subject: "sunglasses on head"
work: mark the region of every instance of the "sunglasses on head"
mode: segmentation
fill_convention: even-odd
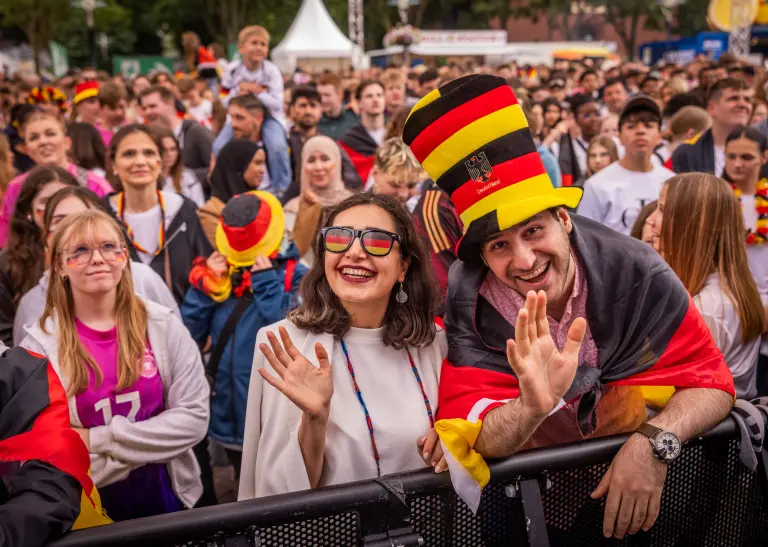
[[[397,234],[381,229],[376,229],[356,230],[344,227],[326,227],[321,230],[321,235],[323,244],[326,251],[334,253],[341,253],[347,251],[352,245],[355,239],[359,238],[363,250],[369,255],[375,257],[383,257],[388,255],[391,251],[395,241],[400,242],[400,238]]]

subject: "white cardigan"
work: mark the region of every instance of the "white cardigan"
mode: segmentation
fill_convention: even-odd
[[[320,342],[329,354],[334,384],[320,486],[373,478],[378,476],[365,417],[352,385],[352,381],[340,343],[328,334],[315,335],[301,330],[285,319],[258,332],[249,389],[239,493],[239,500],[309,489],[310,485],[297,436],[302,416],[302,411],[280,392],[264,381],[257,371],[261,367],[274,374],[257,345],[267,342],[266,331],[277,333],[279,326],[285,326],[298,350],[317,367],[314,345]],[[416,448],[417,438],[427,433],[430,425],[423,395],[411,368],[407,352],[384,346],[381,337],[382,329],[351,329],[344,338],[361,392],[372,419],[382,475],[421,468],[425,465]],[[437,412],[439,375],[442,363],[447,354],[446,334],[440,329],[435,340],[429,347],[410,350],[435,416]]]
[[[109,425],[90,428],[91,460],[91,476],[97,487],[108,485],[126,478],[132,470],[149,463],[168,463],[169,473],[173,489],[179,500],[188,508],[192,508],[203,493],[199,466],[191,448],[206,436],[209,417],[209,389],[198,348],[181,321],[169,309],[144,299],[148,314],[148,336],[162,382],[166,409],[157,416],[136,423],[116,414]],[[62,376],[58,358],[57,323],[52,317],[46,321],[46,334],[36,322],[26,328],[27,334],[20,346],[46,356],[59,376],[65,389],[69,388],[69,378]],[[78,415],[75,397],[68,397],[70,419],[72,427],[83,427]]]

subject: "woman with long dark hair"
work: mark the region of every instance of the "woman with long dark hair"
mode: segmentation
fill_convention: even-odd
[[[738,200],[725,182],[719,178],[705,173],[693,173],[674,177],[667,181],[662,189],[656,210],[649,218],[656,248],[681,280],[693,299],[733,375],[737,398],[751,399],[756,395],[757,362],[761,336],[765,327],[765,313],[757,287],[749,269],[744,242],[744,224]]]
[[[19,194],[10,224],[9,242],[0,255],[0,338],[8,347],[13,344],[12,333],[16,309],[22,296],[36,285],[43,274],[45,267],[45,244],[43,234],[43,223],[45,207],[49,198],[59,190],[67,186],[78,186],[77,181],[63,168],[53,165],[48,165],[34,168],[26,178]]]
[[[360,193],[331,208],[314,247],[316,260],[302,283],[302,304],[285,320],[259,330],[248,395],[239,500],[380,476],[433,465],[438,471],[446,469],[441,450],[428,448],[425,460],[413,447],[417,440],[423,447],[424,437],[433,432],[440,368],[447,351],[444,333],[435,326],[436,285],[431,276],[429,262],[406,210],[392,198]]]

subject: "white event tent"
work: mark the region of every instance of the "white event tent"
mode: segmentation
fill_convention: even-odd
[[[284,38],[272,51],[271,58],[284,73],[293,72],[297,66],[313,70],[331,69],[335,71],[351,65],[357,67],[362,60],[362,54],[359,49],[339,28],[335,23],[321,0],[304,0]]]

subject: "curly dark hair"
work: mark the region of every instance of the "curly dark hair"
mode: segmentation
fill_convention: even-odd
[[[336,217],[342,212],[357,206],[373,205],[382,209],[392,217],[400,240],[400,251],[403,259],[411,260],[402,286],[409,298],[404,305],[395,300],[400,285],[393,287],[384,321],[383,341],[385,345],[400,349],[407,347],[424,347],[432,343],[436,335],[436,329],[434,321],[437,302],[437,291],[428,256],[421,243],[408,212],[391,197],[364,193],[360,193],[349,197],[330,210],[322,227],[332,226]],[[341,338],[350,330],[350,316],[328,283],[325,271],[325,251],[321,237],[316,237],[314,244],[315,262],[304,278],[301,287],[302,302],[298,308],[289,314],[288,319],[299,328],[316,334],[323,333],[332,334],[336,339]]]
[[[34,213],[32,209],[33,200],[43,187],[53,182],[58,182],[72,186],[78,186],[78,182],[67,170],[55,165],[41,165],[30,171],[21,188],[10,223],[9,239],[5,250],[6,267],[13,291],[13,301],[16,306],[23,295],[38,283],[45,267],[45,255],[43,233],[31,217]]]

